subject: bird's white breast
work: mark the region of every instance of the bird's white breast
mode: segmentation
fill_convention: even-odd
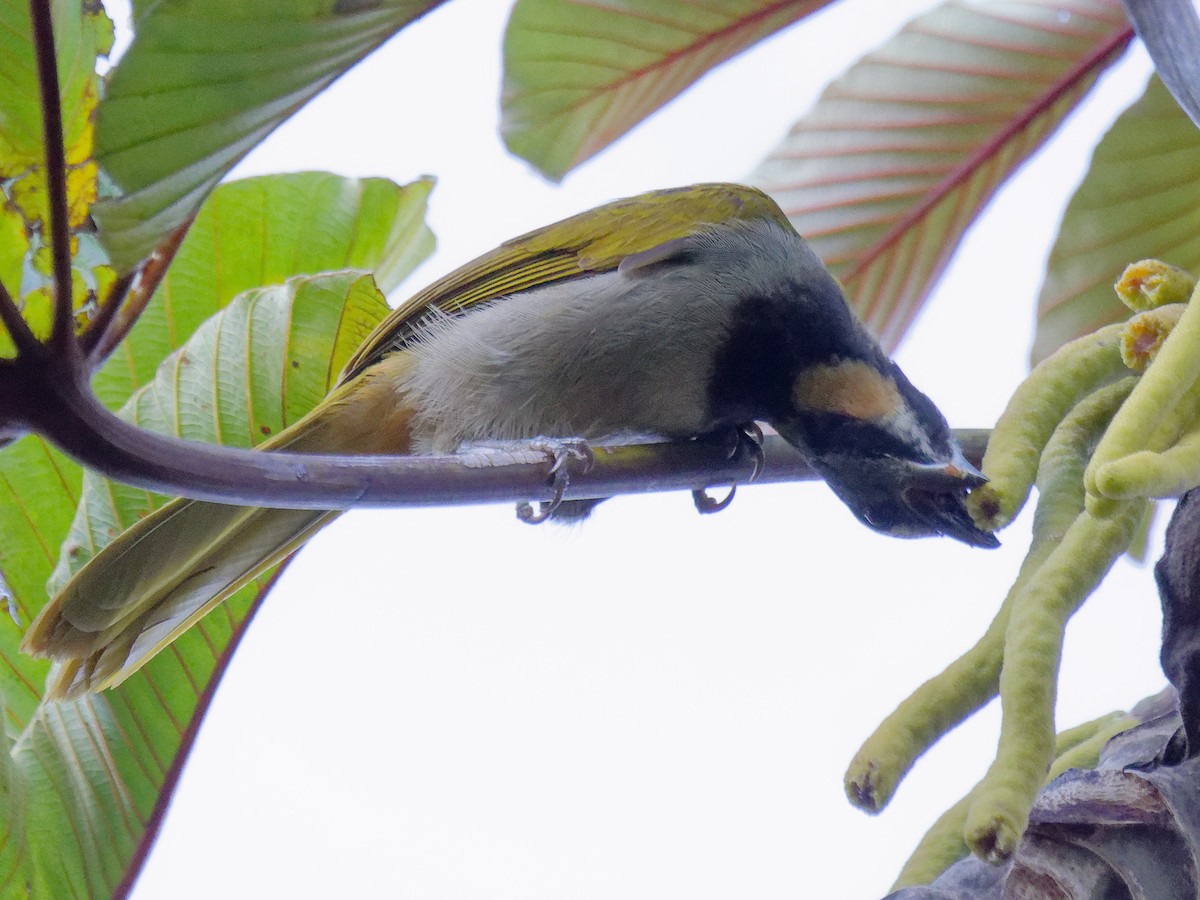
[[[416,358],[402,387],[416,410],[417,451],[446,453],[465,441],[514,440],[539,436],[601,438],[631,433],[683,437],[711,429],[708,394],[717,352],[726,342],[739,296],[777,286],[782,276],[816,259],[799,238],[773,223],[761,222],[696,235],[680,243],[679,260],[583,277],[497,299],[463,316],[430,321],[420,339],[407,352]]]

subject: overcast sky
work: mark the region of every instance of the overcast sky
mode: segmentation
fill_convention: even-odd
[[[821,484],[748,487],[720,516],[698,517],[687,493],[618,499],[574,529],[520,526],[509,507],[351,513],[319,535],[292,565],[250,629],[215,699],[161,836],[134,894],[138,899],[206,897],[607,898],[880,897],[927,826],[982,775],[994,752],[999,710],[990,706],[921,761],[884,815],[869,819],[844,801],[841,774],[862,740],[905,694],[964,650],[983,632],[1022,560],[1029,517],[1003,534],[1004,549],[980,552],[948,540],[897,541],[864,530]],[[507,3],[455,0],[409,29],[302,111],[241,165],[236,175],[315,169],[408,181],[428,172],[439,177],[429,213],[441,249],[397,294],[402,296],[509,237],[602,202],[652,188],[745,177],[835,74],[930,3],[849,0],[732,61],[558,187],[505,153],[496,132],[500,37]],[[1138,49],[1104,81],[1051,148],[1027,165],[976,225],[897,358],[913,382],[932,396],[956,427],[990,426],[1023,374],[1039,277],[1061,211],[1100,133],[1141,90],[1150,67]],[[1123,562],[1071,626],[1058,705],[1063,727],[1130,704],[1163,685],[1157,662],[1159,614],[1150,571]]]

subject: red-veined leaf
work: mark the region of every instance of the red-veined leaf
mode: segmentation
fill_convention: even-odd
[[[1112,286],[1128,263],[1151,256],[1195,272],[1200,270],[1200,133],[1158,78],[1153,76],[1143,96],[1123,113],[1096,147],[1087,174],[1069,202],[1050,255],[1038,303],[1038,318],[1032,354],[1035,363],[1069,340],[1109,323],[1124,320],[1131,313],[1117,298]]]
[[[953,0],[918,18],[834,82],[751,179],[774,197],[844,285],[858,313],[889,349],[899,342],[970,224],[1002,182],[1043,143],[1127,44],[1133,34],[1117,0],[991,0],[974,4]]]
[[[544,175],[557,180],[574,167],[598,153],[714,67],[766,37],[827,4],[831,0],[746,0],[704,5],[688,0],[626,0],[617,3],[592,0],[518,0],[511,14],[504,41],[504,71],[501,131],[509,150],[533,163]]]

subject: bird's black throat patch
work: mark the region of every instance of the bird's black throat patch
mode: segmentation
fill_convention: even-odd
[[[793,405],[791,393],[796,376],[808,367],[856,358],[876,367],[891,365],[848,308],[832,277],[807,286],[789,278],[772,293],[751,295],[740,301],[733,314],[726,343],[717,355],[709,388],[710,408],[720,422],[739,422],[760,419],[771,421],[790,416]]]

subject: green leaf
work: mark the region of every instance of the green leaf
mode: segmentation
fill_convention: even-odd
[[[21,177],[44,165],[44,149],[40,100],[28,0],[0,0],[0,59],[4,60],[2,89],[0,93],[0,180]],[[86,11],[81,11],[79,0],[52,0],[52,8],[63,120],[64,142],[69,163],[84,163],[91,155],[92,126],[91,119],[96,102],[97,84],[95,69],[97,55],[106,53],[111,43],[112,26],[99,5],[88,4]]]
[[[505,31],[501,131],[508,149],[531,162],[546,176],[557,180],[574,167],[591,158],[713,68],[780,29],[827,5],[830,0],[740,0],[703,6],[684,0],[631,0],[618,4],[600,4],[578,0],[517,0]]]
[[[5,204],[0,206],[0,281],[12,296],[20,296],[25,261],[30,249],[30,241],[24,218],[14,207]],[[0,352],[0,356],[11,357],[15,356],[15,352]],[[7,329],[0,329],[7,340]]]
[[[422,221],[432,183],[424,179],[404,188],[383,179],[345,179],[322,172],[245,179],[219,187],[204,207],[144,315],[92,383],[98,394],[113,409],[122,405],[135,389],[149,382],[164,357],[188,339],[198,326],[243,290],[285,280],[288,276],[330,269],[355,268],[382,272],[380,281],[390,289],[432,250],[433,237]],[[7,583],[19,622],[0,614],[0,687],[7,700],[7,728],[14,733],[24,728],[40,699],[47,663],[22,655],[17,648],[23,630],[47,600],[45,585],[56,565],[71,566],[73,557],[95,553],[90,537],[75,532],[64,542],[77,511],[82,473],[77,465],[32,435],[0,452],[0,572]],[[93,524],[95,530],[122,528],[119,519]],[[102,516],[85,500],[80,515]],[[145,511],[150,501],[144,492],[136,492]]]
[[[145,429],[188,439],[239,447],[253,446],[282,430],[320,402],[336,381],[343,364],[389,310],[372,278],[358,271],[291,278],[285,284],[248,290],[201,326],[181,349],[166,359],[150,382],[133,393],[119,414]],[[84,473],[81,501],[48,590],[56,593],[67,578],[126,528],[164,502],[159,495],[108,480],[89,471]]]
[[[178,770],[224,666],[273,576],[269,572],[233,597],[117,689],[81,700],[41,705],[12,750],[6,791],[0,789],[4,822],[27,824],[24,833],[10,834],[12,846],[26,847],[23,855],[0,846],[0,861],[14,876],[5,887],[10,892],[27,879],[36,896],[107,896],[135,875],[139,847],[153,836]],[[299,417],[324,396],[341,366],[368,331],[389,312],[371,277],[355,271],[292,278],[285,285],[246,291],[200,328],[146,386],[133,395],[121,413],[142,425],[193,439],[218,439],[244,447]],[[72,540],[79,550],[68,558],[75,567],[157,501],[142,492],[130,491],[89,475]],[[244,370],[248,377],[228,377]]]
[[[185,220],[228,170],[286,118],[389,37],[442,0],[283,0],[271,3],[247,3],[242,0],[163,0],[152,4],[139,4],[133,43],[112,74],[97,124],[97,157],[124,195],[101,202],[94,208],[106,248],[119,271],[131,267]]]
[[[390,287],[431,250],[433,238],[422,222],[430,181],[401,187],[380,179],[358,180],[310,173],[249,179],[219,187],[201,213],[146,314],[94,382],[108,403],[117,407],[151,379],[164,356],[187,340],[206,317],[228,304],[235,292],[326,268],[379,269]],[[27,437],[0,452],[0,569],[12,596],[10,605],[20,622],[0,613],[0,680],[7,732],[14,737],[36,716],[41,729],[35,742],[26,731],[23,753],[75,753],[68,745],[47,744],[47,728],[67,721],[72,735],[103,734],[110,747],[139,760],[131,779],[146,781],[159,796],[173,787],[161,774],[180,764],[191,744],[178,733],[204,713],[194,699],[205,683],[196,673],[220,674],[210,660],[191,672],[189,706],[168,726],[143,731],[145,708],[161,703],[153,682],[141,682],[101,719],[82,724],[88,708],[63,705],[56,714],[38,707],[48,663],[22,655],[17,648],[24,628],[46,601],[46,584],[59,559],[64,570],[77,566],[154,501],[145,493],[96,481],[80,502],[82,472],[79,467],[35,437]],[[326,367],[307,365],[289,375],[288,416],[313,403],[384,310],[379,304],[354,302],[343,310],[326,300],[307,304],[308,316],[292,325],[291,346],[303,341],[303,360],[329,359]],[[0,816],[10,836],[0,836],[0,883],[10,888],[26,876],[29,859],[21,823],[28,786],[23,780],[13,792],[0,781]],[[203,648],[230,647],[256,594],[250,589],[201,626]],[[47,835],[60,828],[58,838],[110,827],[88,819],[72,801],[49,799]],[[268,416],[261,385],[255,387],[257,427],[281,428],[283,414]],[[55,882],[44,896],[86,896],[83,879]],[[153,802],[140,800],[135,820],[145,824],[163,795]],[[323,349],[324,336],[337,335],[333,350]],[[122,824],[130,810],[109,808]],[[255,360],[264,359],[269,348],[255,346]],[[128,865],[128,847],[123,843],[117,855]],[[107,785],[108,795],[118,796],[117,785]],[[204,396],[211,396],[211,386],[199,386]],[[161,657],[179,662],[172,650]],[[256,437],[250,428],[242,441]]]
[[[200,324],[240,292],[255,287],[279,283],[294,275],[353,268],[373,272],[383,291],[393,290],[433,249],[434,239],[423,219],[433,182],[425,178],[403,187],[385,179],[353,179],[315,172],[257,177],[231,182],[217,188],[202,208],[158,290],[136,326],[92,383],[102,401],[114,408],[123,403],[133,389],[147,382],[165,355],[179,346]]]
[[[69,529],[79,497],[82,470],[76,464],[35,437],[27,437],[0,451],[0,535],[0,570],[11,594],[9,605],[16,618],[0,613],[0,688],[6,707],[5,725],[10,736],[20,732],[29,721],[39,703],[48,663],[23,655],[17,649],[25,628],[46,601],[45,583],[56,564],[62,539]]]
[[[1048,261],[1045,279],[1040,292],[1032,362],[1038,362],[1066,342],[1103,325],[1125,319],[1131,313],[1116,297],[1112,286],[1128,263],[1153,256],[1193,272],[1200,272],[1200,133],[1157,77],[1152,77],[1143,96],[1122,113],[1095,149],[1089,169],[1068,204]]]
[[[16,299],[36,333],[49,323],[41,320],[48,304],[49,264],[44,241],[48,218],[45,155],[40,98],[28,0],[0,0],[0,159],[0,277],[9,294]],[[98,55],[106,54],[112,42],[112,25],[99,4],[81,4],[76,0],[53,0],[50,5],[53,19],[67,174],[67,196],[71,228],[78,228],[85,220],[97,190],[97,167],[92,159],[93,119],[100,87],[95,70]],[[84,261],[78,272],[90,285],[102,280],[103,258]],[[16,355],[6,329],[0,328],[0,357],[10,358]]]
[[[968,227],[995,191],[1050,135],[1127,45],[1132,33],[1117,0],[1057,0],[1037,4],[1005,0],[978,2],[949,2],[920,17],[830,85],[815,106],[753,175],[751,180],[773,196],[845,287],[857,312],[888,349],[896,345],[919,310]]]
[[[198,325],[226,304],[240,291],[285,280],[288,276],[330,269],[379,270],[384,286],[391,288],[432,250],[433,237],[422,221],[431,182],[424,179],[404,188],[384,179],[346,179],[321,172],[246,179],[218,187],[203,209],[141,320],[94,380],[94,388],[111,407],[121,406],[135,389],[148,382],[164,357],[190,337]],[[0,506],[0,524],[6,539],[0,543],[0,566],[25,625],[46,600],[44,588],[77,504],[80,475],[76,465],[31,436],[0,452],[0,489],[6,496]],[[19,633],[7,634],[0,616],[0,657],[39,684],[46,667],[15,652]],[[9,714],[23,724],[25,717],[14,712],[25,707],[16,695],[9,695]],[[40,692],[24,689],[33,699]]]

